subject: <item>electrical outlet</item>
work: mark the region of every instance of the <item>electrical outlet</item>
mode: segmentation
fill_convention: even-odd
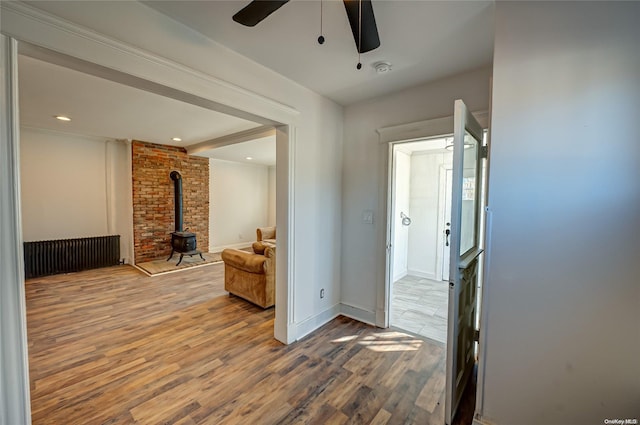
[[[323,287],[320,291],[320,297],[321,299],[324,298],[325,292],[324,288]]]

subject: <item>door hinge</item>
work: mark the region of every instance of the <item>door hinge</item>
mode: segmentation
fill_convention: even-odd
[[[480,157],[483,158],[488,158],[488,146],[486,145],[482,146],[481,145],[480,152]]]
[[[477,330],[474,330],[474,337],[473,335],[474,341],[479,342],[479,330],[475,329]]]

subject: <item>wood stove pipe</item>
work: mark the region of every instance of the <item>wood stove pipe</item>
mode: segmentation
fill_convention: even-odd
[[[177,171],[173,171],[170,173],[170,177],[174,182],[174,195],[175,217],[175,232],[183,232],[183,214],[182,191],[182,178],[181,174]]]

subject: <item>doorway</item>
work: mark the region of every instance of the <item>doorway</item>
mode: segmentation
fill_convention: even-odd
[[[293,249],[292,237],[289,233],[293,222],[293,170],[295,158],[289,156],[295,140],[295,127],[291,125],[298,112],[248,92],[243,92],[243,98],[235,101],[235,107],[222,103],[216,99],[230,99],[229,93],[236,94],[233,87],[210,85],[208,90],[194,90],[194,86],[202,85],[203,78],[160,60],[145,60],[136,74],[148,76],[149,80],[134,76],[130,53],[115,42],[109,44],[86,36],[68,41],[66,51],[74,51],[78,55],[74,57],[42,47],[47,39],[58,39],[46,36],[48,32],[65,31],[67,35],[75,36],[72,30],[63,30],[39,21],[42,31],[28,43],[20,43],[20,51],[32,57],[194,105],[252,120],[264,125],[275,125],[278,162],[285,164],[277,169],[276,182],[280,194],[276,203],[278,227],[281,242],[277,254],[277,295],[274,337],[288,344],[295,338],[291,317],[293,309],[293,263],[290,253]],[[3,276],[1,288],[3,295],[1,304],[6,315],[2,322],[2,346],[9,347],[1,368],[13,372],[3,380],[1,387],[3,393],[13,393],[8,403],[12,408],[9,413],[16,423],[26,423],[29,416],[29,392],[23,264],[20,253],[21,243],[19,150],[18,89],[18,46],[23,32],[18,30],[14,38],[2,35],[0,56],[2,64],[3,96],[2,131],[2,169],[6,171],[2,192],[3,235],[7,236],[3,241]],[[113,68],[91,62],[92,56],[87,52],[101,50],[111,53],[107,61]],[[180,77],[163,79],[158,76],[173,72]],[[252,109],[272,118],[245,111]],[[171,81],[164,85],[153,81]]]
[[[450,226],[450,215],[452,152],[448,147],[452,141],[451,136],[431,138],[393,144],[391,197],[392,201],[391,227],[393,232],[390,312],[390,325],[445,344],[447,338],[449,241],[447,232]]]

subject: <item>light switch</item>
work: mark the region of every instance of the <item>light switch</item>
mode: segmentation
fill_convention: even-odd
[[[362,216],[363,223],[368,224],[373,224],[373,211],[371,210],[364,210]]]

